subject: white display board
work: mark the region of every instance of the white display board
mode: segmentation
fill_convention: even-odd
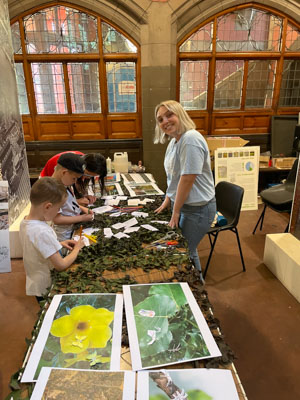
[[[215,183],[216,185],[221,181],[231,182],[244,188],[244,194],[242,206],[242,211],[249,210],[257,210],[258,206],[258,186],[259,164],[260,146],[249,146],[245,147],[220,148],[215,151]]]
[[[9,239],[9,231],[8,208],[8,181],[0,181],[0,273],[11,272],[10,248]]]

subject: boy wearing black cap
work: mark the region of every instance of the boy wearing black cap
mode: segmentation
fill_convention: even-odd
[[[82,156],[74,153],[64,153],[59,158],[52,177],[64,184],[67,188],[68,196],[66,201],[59,211],[57,215],[53,220],[54,225],[53,227],[57,235],[58,240],[62,241],[70,239],[73,231],[73,224],[81,222],[90,221],[93,219],[93,212],[87,208],[79,205],[74,195],[71,185],[75,183],[77,178],[83,175],[85,168],[84,160]]]

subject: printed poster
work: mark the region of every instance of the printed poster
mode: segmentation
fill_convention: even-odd
[[[160,283],[158,284],[128,285],[123,286],[123,291],[132,365],[132,369],[136,370],[180,363],[198,359],[217,357],[221,354],[202,313],[187,283]]]
[[[110,196],[123,196],[124,194],[122,189],[119,183],[111,181],[112,182],[106,182],[104,186],[104,194]]]
[[[122,315],[123,299],[121,294],[68,294],[54,296],[52,301],[43,321],[38,337],[33,347],[22,377],[21,382],[31,382],[36,381],[43,366],[51,367],[102,370],[118,370],[120,366],[121,336],[122,326]]]
[[[155,182],[155,180],[152,174],[148,173],[123,173],[121,175],[123,179],[124,183],[134,182],[137,183],[142,183]]]
[[[240,186],[244,188],[244,194],[242,206],[242,211],[249,210],[258,210],[258,187],[259,165],[260,146],[247,146],[245,147],[223,148],[215,149],[215,184],[221,181],[226,181]]]
[[[42,400],[53,399],[73,400],[77,399],[86,400],[135,400],[135,373],[132,371],[95,371],[79,369],[63,369],[43,367],[40,374],[30,400]]]
[[[125,183],[124,181],[124,184],[129,193],[131,197],[144,196],[158,195],[162,195],[164,194],[154,182],[143,183],[129,182]]]
[[[189,369],[142,371],[138,371],[137,396],[137,400],[168,400],[171,398],[181,399],[210,400],[238,400],[239,398],[231,371],[223,369],[203,369]]]

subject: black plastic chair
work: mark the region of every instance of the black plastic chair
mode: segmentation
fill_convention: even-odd
[[[242,203],[244,192],[243,188],[230,182],[222,181],[217,184],[215,189],[216,193],[216,197],[217,209],[227,220],[227,224],[222,226],[216,226],[211,228],[208,232],[211,248],[206,267],[203,275],[205,279],[212,255],[219,233],[226,230],[229,230],[235,233],[237,240],[244,272],[246,270],[245,266],[240,242],[237,227],[239,220]],[[212,236],[214,237],[212,242]]]
[[[257,228],[260,222],[260,230],[262,230],[266,209],[268,207],[277,212],[286,213],[290,213],[292,205],[294,190],[296,175],[298,164],[298,158],[294,163],[290,172],[289,173],[285,182],[269,188],[262,191],[260,193],[261,198],[264,204],[263,210],[256,224],[252,234],[255,234]],[[289,223],[284,231],[287,232]]]

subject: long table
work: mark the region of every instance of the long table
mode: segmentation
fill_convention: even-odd
[[[233,363],[234,359],[233,353],[222,337],[219,322],[214,316],[205,288],[201,283],[198,272],[190,263],[185,242],[181,235],[179,238],[177,247],[165,250],[147,249],[147,244],[164,236],[171,229],[166,225],[160,225],[160,229],[155,232],[149,231],[131,234],[130,239],[104,239],[103,228],[132,217],[128,214],[117,217],[103,215],[96,215],[94,222],[86,223],[86,227],[99,227],[97,234],[97,244],[93,243],[82,251],[77,263],[66,271],[60,273],[55,271],[53,275],[53,285],[49,293],[41,316],[36,326],[28,352],[25,358],[25,363],[28,358],[31,348],[38,333],[43,316],[54,294],[75,293],[121,293],[123,284],[170,282],[184,282],[188,283],[220,349],[223,357],[177,364],[168,368],[223,368],[230,369],[233,375],[240,400],[246,400],[247,398]],[[121,369],[131,370],[131,359],[126,326],[123,326],[121,361]],[[146,206],[141,210],[149,213],[149,217],[141,219],[141,223],[150,223],[154,218],[167,221],[169,217],[168,211],[156,218],[153,211],[162,200],[159,195],[154,203]],[[23,385],[24,391],[28,390],[29,385]],[[99,200],[97,205],[102,204]]]

